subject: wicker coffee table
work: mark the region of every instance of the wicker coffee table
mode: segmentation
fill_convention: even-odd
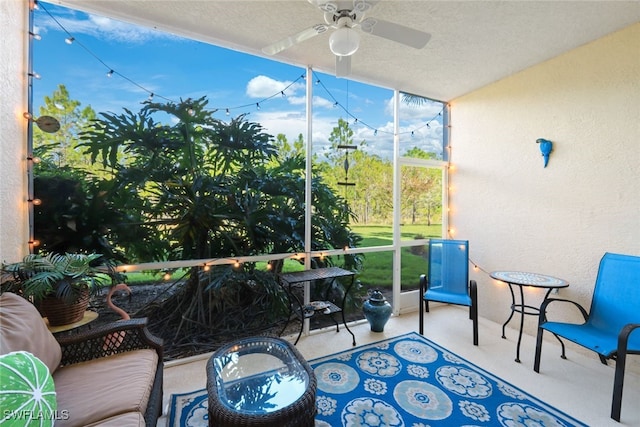
[[[206,370],[207,376],[209,426],[223,427],[240,426],[262,426],[289,427],[314,426],[315,418],[316,379],[312,369],[293,345],[283,339],[272,337],[255,337],[245,339],[226,345],[215,352],[208,361]]]

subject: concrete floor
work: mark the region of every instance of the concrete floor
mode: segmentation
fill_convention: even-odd
[[[640,426],[640,375],[633,372],[626,372],[623,398],[621,422],[617,423],[609,418],[614,374],[614,363],[610,361],[609,366],[602,365],[595,353],[587,353],[572,344],[567,344],[567,361],[560,358],[560,344],[552,337],[544,342],[540,373],[533,372],[535,338],[524,334],[521,348],[520,363],[515,362],[517,330],[507,328],[507,339],[501,339],[501,325],[485,319],[479,319],[479,347],[472,346],[472,327],[467,310],[453,306],[434,307],[425,316],[425,336],[438,344],[560,410],[591,426]],[[187,392],[205,388],[206,380],[205,366],[210,354],[166,363],[164,374],[164,396],[163,415],[157,426],[164,427],[167,423],[166,417],[171,394]],[[309,360],[352,348],[350,335],[343,329],[337,334],[334,328],[303,336],[296,348]],[[382,333],[372,333],[365,320],[349,328],[355,333],[358,345],[373,342],[418,330],[418,312],[391,318]],[[515,325],[519,319],[513,319],[511,325]],[[295,336],[286,338],[295,341]],[[524,321],[536,321],[528,318]],[[633,355],[628,358],[639,358]]]

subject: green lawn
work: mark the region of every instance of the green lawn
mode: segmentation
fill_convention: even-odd
[[[392,287],[392,252],[381,252],[365,254],[363,268],[359,278],[366,287]],[[423,256],[413,254],[409,247],[402,248],[402,257],[401,282],[404,289],[417,287],[420,274],[426,273],[426,260]],[[392,226],[366,226],[352,226],[353,231],[361,235],[363,239],[360,246],[375,246],[392,244]],[[401,229],[402,240],[414,239],[416,235],[421,235],[425,238],[432,237],[441,237],[441,224],[429,226],[422,224],[415,225],[404,225]]]

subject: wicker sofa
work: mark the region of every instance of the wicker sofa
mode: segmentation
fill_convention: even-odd
[[[29,302],[16,294],[5,293],[0,296],[0,354],[23,350],[31,353],[46,364],[53,377],[59,414],[65,415],[56,419],[55,426],[155,426],[162,409],[163,350],[162,341],[150,334],[146,327],[146,319],[123,320],[90,329],[85,333],[70,334],[63,337],[57,337],[50,333],[36,308]]]

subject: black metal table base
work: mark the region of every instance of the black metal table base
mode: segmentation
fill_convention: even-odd
[[[512,299],[511,312],[507,320],[502,326],[502,338],[506,340],[505,330],[506,326],[511,320],[516,312],[520,313],[520,325],[518,333],[518,338],[516,350],[516,356],[515,361],[519,363],[521,362],[520,357],[520,350],[524,325],[524,316],[527,315],[539,316],[540,312],[539,307],[524,304],[524,297],[523,286],[518,286],[520,297],[520,303],[516,304],[515,293],[513,290],[513,286],[511,283],[507,283],[511,292]],[[554,334],[562,346],[562,353],[561,358],[566,359],[565,352],[565,347],[563,341],[558,336]],[[543,300],[543,302],[547,299],[553,289],[548,289]]]
[[[282,274],[279,279],[288,286],[283,286],[290,300],[289,309],[289,322],[293,316],[293,315],[300,320],[301,324],[299,333],[294,345],[298,343],[304,330],[304,322],[306,318],[310,318],[318,313],[329,315],[336,326],[336,332],[340,331],[339,322],[333,317],[335,313],[340,312],[342,317],[342,322],[345,328],[352,337],[352,345],[356,347],[356,341],[355,336],[348,326],[345,317],[345,305],[347,296],[354,283],[355,273],[338,267],[329,267],[298,272]],[[317,280],[335,280],[341,277],[351,277],[351,281],[345,290],[340,307],[329,301],[316,301],[316,302],[329,304],[324,308],[305,310],[305,306],[295,294],[292,289],[294,285],[306,282],[313,282]],[[280,335],[284,332],[289,323],[288,321],[283,328]],[[292,304],[294,300],[297,307]]]

